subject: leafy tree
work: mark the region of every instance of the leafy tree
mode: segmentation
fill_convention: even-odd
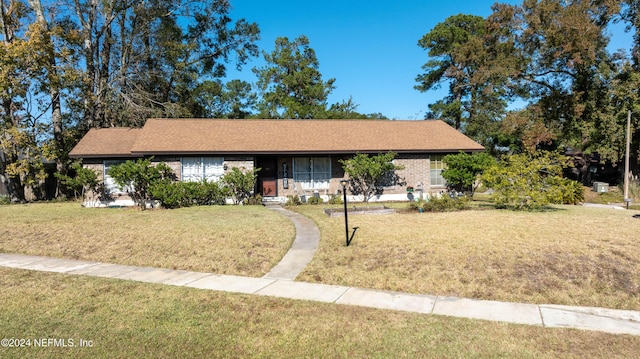
[[[197,117],[242,119],[249,118],[257,101],[257,95],[252,90],[252,85],[246,81],[236,80],[232,80],[223,85],[218,81],[205,81],[197,86],[194,90],[193,94],[192,113]]]
[[[442,177],[446,180],[448,185],[452,186],[458,190],[467,190],[473,195],[477,187],[478,177],[489,167],[495,163],[495,160],[492,156],[485,152],[470,154],[463,152],[447,155],[442,159],[446,166],[442,173]]]
[[[234,197],[234,203],[237,204],[243,203],[243,200],[248,198],[251,196],[251,192],[254,191],[257,177],[257,172],[261,169],[259,168],[249,170],[233,167],[230,172],[225,173],[222,177],[221,181],[230,191]]]
[[[121,189],[126,189],[127,193],[142,210],[146,209],[147,201],[151,200],[150,189],[153,185],[161,181],[169,181],[175,179],[175,175],[169,166],[164,163],[152,164],[150,157],[146,159],[139,159],[135,161],[128,160],[125,162],[111,167],[109,174]]]
[[[48,45],[43,39],[43,32],[41,26],[28,27],[30,10],[24,2],[10,0],[9,3],[0,2],[0,158],[0,180],[8,190],[11,202],[25,202],[25,190],[29,187],[37,191],[38,184],[46,177],[43,161],[55,158],[52,145],[45,141],[49,127],[41,120],[48,102],[46,98],[47,87],[38,82],[44,76],[48,58],[44,49],[48,49]]]
[[[418,84],[415,88],[423,92],[438,88],[444,84],[448,85],[449,93],[445,98],[429,105],[429,111],[425,117],[442,119],[486,146],[491,145],[499,126],[497,122],[505,111],[507,94],[503,82],[505,78],[496,70],[496,64],[502,60],[502,53],[488,43],[486,20],[479,16],[459,14],[448,18],[443,22],[438,24],[418,41],[418,45],[426,50],[430,59],[422,67],[426,72],[415,77]]]
[[[310,47],[308,38],[303,35],[292,41],[285,37],[278,37],[275,42],[275,49],[270,53],[262,51],[266,64],[263,68],[253,68],[254,73],[258,76],[258,86],[262,93],[262,101],[259,106],[261,111],[260,116],[267,118],[304,119],[323,117],[326,106],[326,99],[334,87],[335,79],[323,80],[319,69],[319,64],[314,50]]]
[[[402,181],[394,172],[404,168],[393,163],[396,154],[392,152],[382,154],[371,155],[359,153],[349,159],[339,160],[350,180],[350,189],[353,194],[358,195],[362,195],[365,202],[367,202],[375,195],[382,193],[385,185],[389,185],[392,183],[398,183]]]
[[[537,209],[552,203],[561,203],[564,196],[563,187],[558,185],[562,180],[562,169],[569,166],[568,158],[552,152],[540,151],[534,154],[517,154],[504,156],[498,163],[486,169],[481,177],[484,184],[494,190],[493,199],[497,205],[518,210],[527,209]]]
[[[528,102],[527,110],[516,120],[528,126],[518,131],[528,132],[530,140],[545,138],[538,143],[550,148],[566,146],[582,150],[590,131],[591,125],[602,114],[601,109],[605,108],[609,97],[606,92],[610,64],[610,58],[606,50],[608,39],[606,35],[606,25],[611,17],[608,1],[598,1],[524,0],[521,5],[496,4],[486,23],[491,46],[503,53],[508,61],[496,62],[494,68],[500,68],[501,74],[507,79],[512,94]]]

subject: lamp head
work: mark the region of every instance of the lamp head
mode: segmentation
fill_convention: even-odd
[[[340,183],[343,188],[347,188],[345,187],[349,184],[349,180],[345,179],[341,179],[343,180],[340,180]]]

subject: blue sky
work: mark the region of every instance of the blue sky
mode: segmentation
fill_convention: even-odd
[[[289,0],[232,0],[231,19],[245,18],[248,22],[257,22],[261,30],[260,49],[271,53],[276,37],[287,37],[292,40],[301,35],[307,35],[320,63],[319,69],[325,79],[336,78],[335,88],[329,98],[330,104],[346,100],[351,96],[358,107],[357,111],[363,113],[379,112],[390,118],[401,119],[422,119],[430,104],[445,96],[443,90],[422,93],[414,89],[415,78],[421,71],[421,67],[427,60],[426,52],[417,45],[418,40],[438,23],[444,21],[447,17],[461,13],[488,16],[491,12],[492,0],[455,1],[403,0],[398,1],[326,0],[319,1]],[[262,56],[249,62],[240,73],[236,73],[233,66],[229,66],[228,79],[239,78],[252,83],[257,82],[251,68],[263,65]],[[614,45],[627,46],[629,35],[621,36],[619,30],[615,28]],[[519,4],[521,0],[502,1],[502,3]]]

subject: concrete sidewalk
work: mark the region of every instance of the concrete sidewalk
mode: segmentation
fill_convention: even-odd
[[[640,312],[599,308],[578,307],[513,303],[402,293],[333,285],[300,282],[284,279],[262,277],[258,278],[143,267],[139,267],[74,260],[11,254],[0,254],[0,266],[19,269],[129,280],[228,292],[250,294],[300,300],[305,300],[421,313],[549,327],[573,328],[619,334],[640,335]]]

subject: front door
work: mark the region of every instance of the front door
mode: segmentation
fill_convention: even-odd
[[[277,157],[257,157],[257,167],[261,169],[258,173],[258,190],[263,197],[273,197],[277,196]]]

